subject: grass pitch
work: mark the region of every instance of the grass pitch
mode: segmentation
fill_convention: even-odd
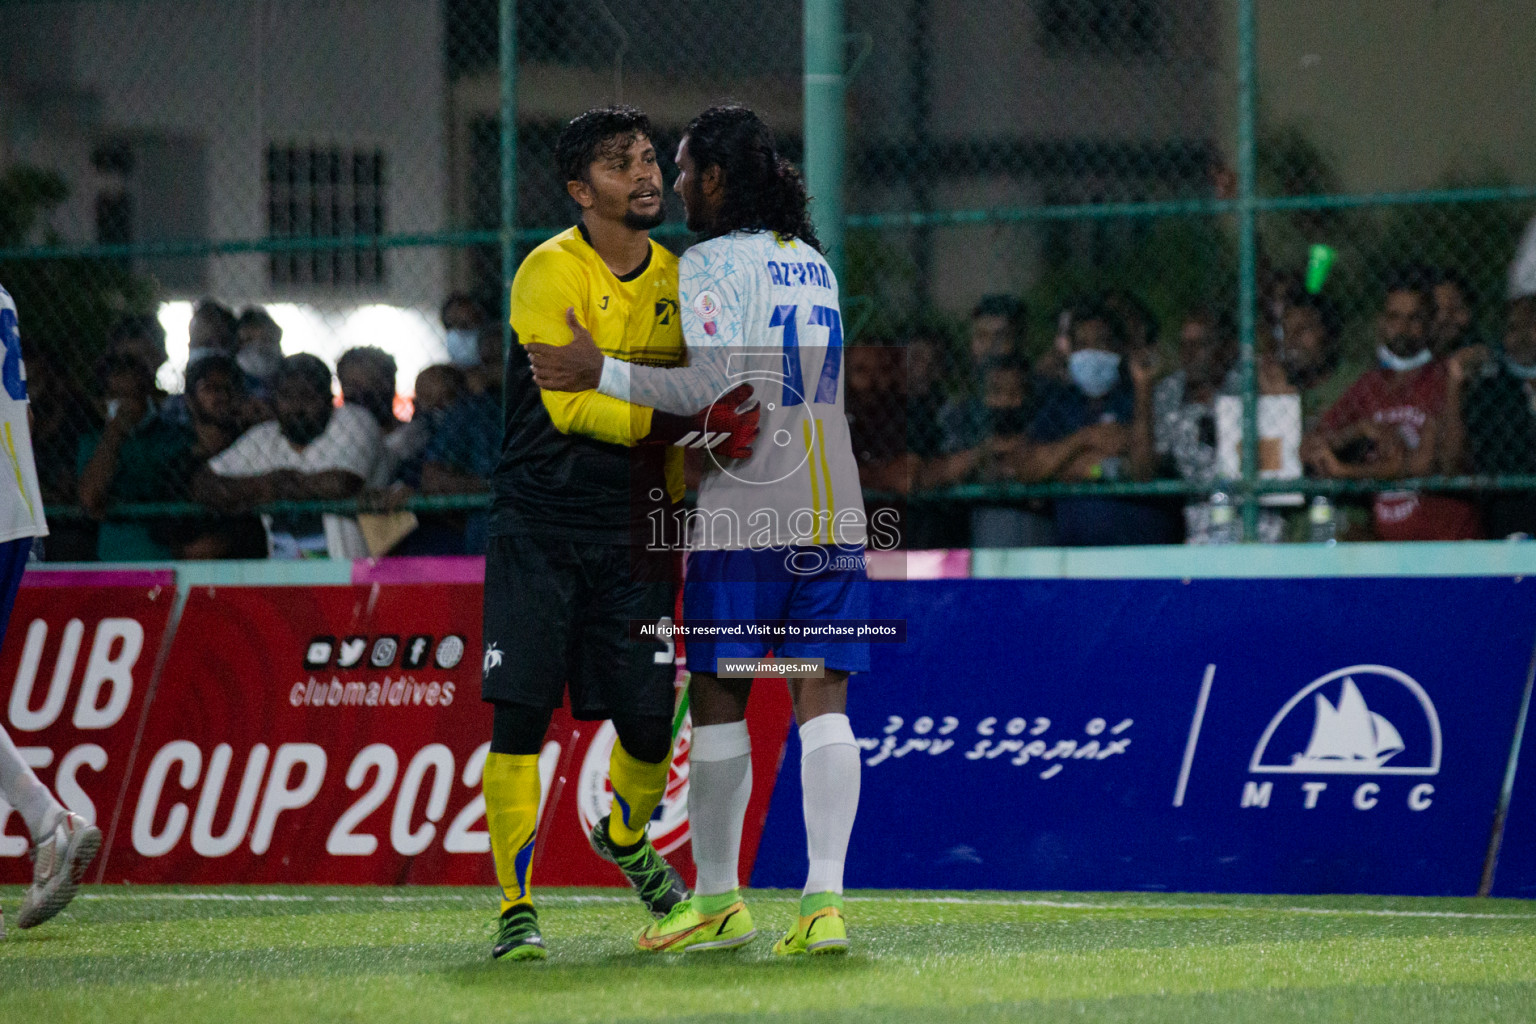
[[[662,957],[634,952],[630,938],[648,920],[632,898],[615,890],[542,890],[539,895],[549,961],[527,964],[489,961],[494,894],[484,890],[409,888],[183,889],[89,887],[53,922],[0,942],[0,1020],[218,1022],[391,1021],[666,1021],[1042,1021],[1229,1022],[1271,1021],[1436,1022],[1536,1020],[1536,905],[1509,901],[1119,894],[855,893],[848,906],[853,952],[848,957],[784,960],[769,953],[775,934],[793,921],[796,893],[750,892],[760,938],[740,952]],[[0,887],[0,904],[14,912],[21,890]]]

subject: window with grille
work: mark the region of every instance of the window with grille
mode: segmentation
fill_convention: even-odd
[[[267,153],[266,176],[269,236],[275,239],[344,238],[381,235],[385,230],[384,180],[385,160],[381,150],[271,145]],[[278,250],[269,254],[271,284],[339,288],[377,285],[385,282],[384,252],[375,247]]]
[[[1056,56],[1093,56],[1138,57],[1161,55],[1165,48],[1167,26],[1161,0],[1037,0],[1038,40],[1047,53]]]

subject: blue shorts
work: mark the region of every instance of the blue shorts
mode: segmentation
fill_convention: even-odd
[[[4,636],[22,577],[25,571],[34,540],[31,536],[0,543],[0,639]]]
[[[683,604],[683,623],[702,620],[867,620],[870,615],[870,596],[862,546],[809,546],[780,549],[710,550],[690,552],[686,563]],[[849,672],[869,671],[870,649],[868,641],[836,642],[817,640],[786,642],[773,652],[780,658],[824,658],[826,668]],[[769,640],[721,640],[694,638],[684,641],[689,666],[698,671],[715,672],[718,658],[763,658],[770,650]]]

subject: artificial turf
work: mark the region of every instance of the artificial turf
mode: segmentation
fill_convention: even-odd
[[[550,959],[539,964],[490,961],[494,892],[448,888],[197,888],[93,887],[48,925],[22,933],[13,927],[0,947],[0,1020],[230,1022],[541,1021],[983,1021],[1050,1020],[1152,1022],[1340,1021],[1401,1023],[1536,1020],[1536,906],[1516,901],[1067,893],[853,893],[847,906],[854,951],[847,957],[784,960],[769,953],[776,932],[792,923],[796,894],[773,890],[747,894],[761,935],[737,952],[663,957],[634,952],[630,938],[648,920],[631,897],[614,890],[548,890],[538,893]],[[21,890],[0,887],[0,907],[15,908]]]

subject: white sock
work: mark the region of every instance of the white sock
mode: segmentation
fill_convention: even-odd
[[[808,847],[809,868],[804,893],[842,892],[844,863],[858,804],[860,785],[861,754],[846,714],[827,714],[812,719],[799,727],[802,748],[801,771],[803,805]]]
[[[22,816],[35,844],[45,838],[65,811],[22,758],[20,752],[4,729],[0,729],[0,795]]]
[[[691,735],[688,808],[693,858],[697,869],[695,894],[703,896],[726,894],[737,888],[743,822],[752,787],[751,744],[745,720],[727,723],[694,727]]]

